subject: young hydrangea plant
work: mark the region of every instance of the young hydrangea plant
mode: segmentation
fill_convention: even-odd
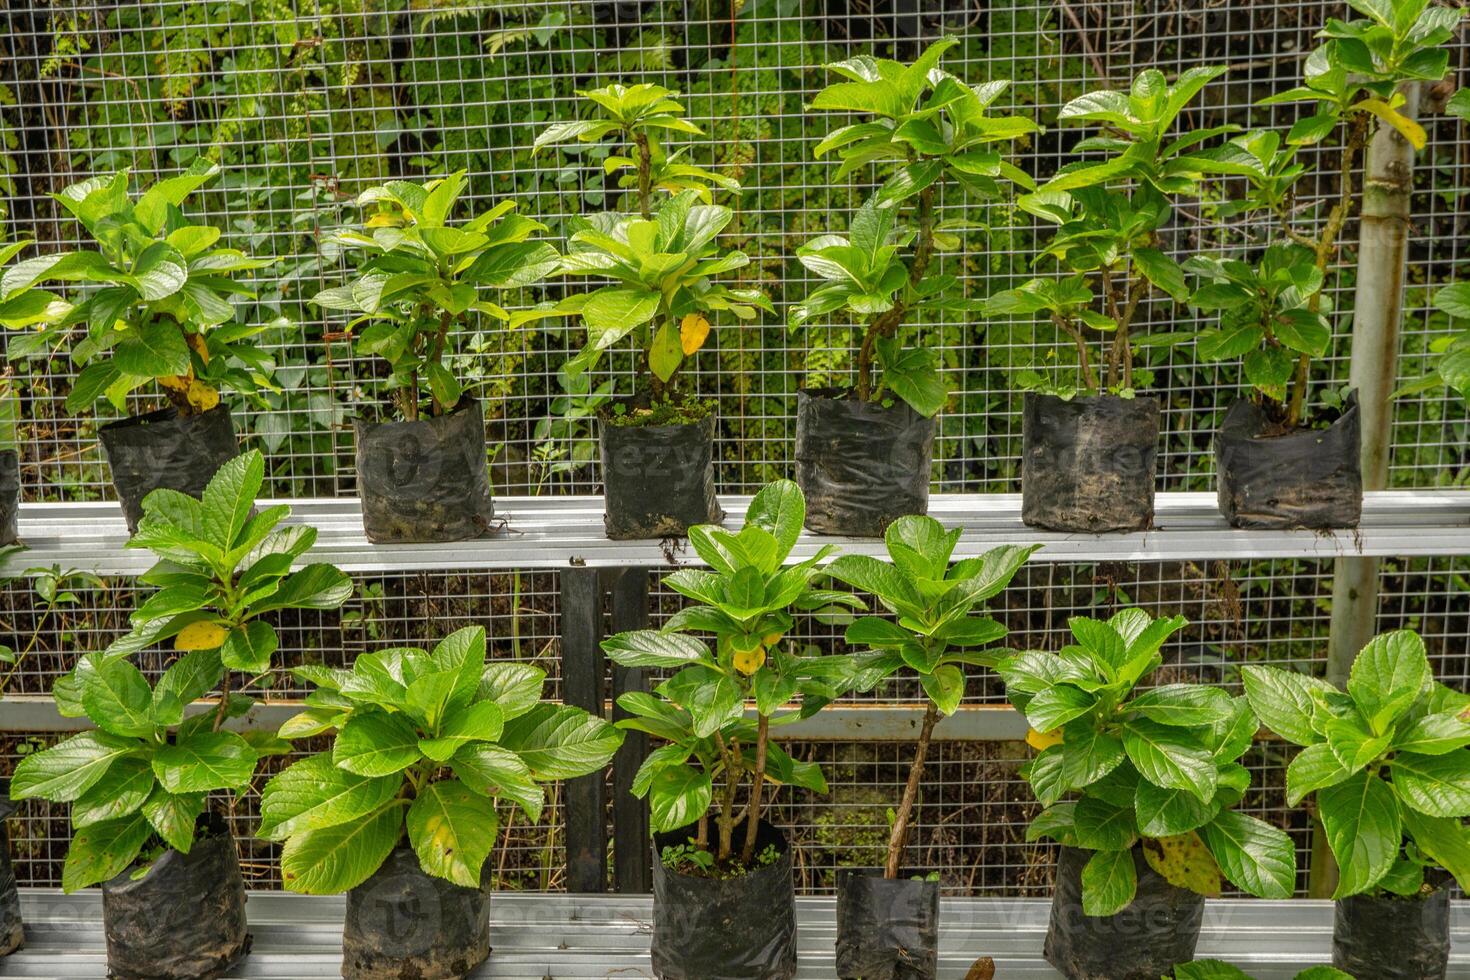
[[[1284,135],[1267,129],[1248,132],[1196,157],[1209,172],[1246,180],[1247,194],[1227,207],[1226,214],[1266,213],[1280,223],[1284,236],[1307,256],[1291,263],[1308,262],[1316,269],[1316,288],[1305,296],[1305,304],[1292,308],[1305,329],[1300,332],[1271,331],[1267,324],[1231,329],[1228,323],[1200,335],[1199,354],[1212,360],[1246,356],[1246,378],[1265,398],[1274,420],[1294,429],[1304,422],[1312,360],[1326,354],[1331,332],[1315,320],[1324,310],[1324,284],[1338,252],[1340,235],[1359,202],[1355,176],[1357,163],[1379,125],[1391,125],[1417,150],[1428,142],[1425,128],[1399,111],[1405,103],[1399,86],[1409,82],[1438,83],[1449,73],[1449,45],[1465,15],[1459,7],[1433,5],[1430,0],[1347,0],[1360,19],[1329,18],[1320,35],[1324,42],[1306,58],[1304,85],[1260,100],[1263,106],[1306,103],[1310,109]],[[1302,158],[1336,134],[1338,142],[1338,191],[1324,215],[1297,202],[1297,185],[1310,172]],[[1206,291],[1220,280],[1207,275]],[[1196,302],[1198,307],[1209,312],[1218,307]]]
[[[988,110],[1010,84],[1005,79],[972,86],[938,66],[944,54],[960,42],[950,37],[932,43],[911,65],[864,55],[825,66],[845,79],[819,92],[809,108],[871,117],[833,130],[813,150],[816,158],[835,151],[842,161],[832,180],[838,180],[871,164],[893,164],[893,172],[854,216],[847,235],[827,234],[810,241],[796,252],[803,266],[826,282],[789,311],[792,326],[841,310],[867,320],[856,364],[856,396],[865,402],[891,393],[928,418],[943,408],[948,392],[938,372],[938,352],[915,343],[917,330],[905,330],[915,316],[971,312],[978,304],[962,296],[957,277],[932,270],[936,250],[960,245],[954,229],[968,226],[972,216],[955,223],[938,221],[937,206],[942,189],[950,185],[976,201],[1000,198],[1006,183],[1034,189],[1032,178],[1006,160],[999,145],[1019,142],[1040,129],[1032,120],[1017,116],[991,116]]]
[[[869,556],[843,555],[827,568],[832,577],[873,595],[895,618],[861,617],[846,628],[845,641],[849,646],[870,651],[854,658],[853,687],[866,692],[904,669],[916,674],[928,700],[903,796],[892,823],[885,862],[885,878],[897,878],[934,728],[942,716],[953,715],[965,695],[967,666],[994,667],[1000,659],[990,647],[1004,638],[1007,631],[998,621],[976,612],[981,603],[999,594],[1038,546],[1005,546],[950,564],[950,559],[962,533],[960,529],[946,530],[932,517],[911,515],[898,518],[886,531],[885,541],[891,564]]]
[[[579,93],[597,106],[601,119],[553,124],[536,140],[535,149],[576,139],[592,143],[616,133],[626,152],[607,158],[607,171],[626,170],[621,185],[637,188],[637,214],[600,213],[570,221],[569,249],[559,272],[564,275],[601,277],[612,281],[607,285],[511,316],[512,326],[569,315],[580,316],[587,332],[587,344],[563,369],[568,384],[596,365],[604,353],[631,336],[638,350],[634,397],[644,402],[624,416],[628,421],[665,424],[671,408],[675,415],[702,416],[706,410],[689,402],[677,388],[675,374],[707,343],[714,314],[727,313],[741,320],[754,319],[758,311],[775,312],[768,298],[758,290],[727,287],[713,279],[750,264],[743,251],[722,251],[714,240],[733,218],[731,209],[712,203],[711,187],[739,190],[735,180],[678,160],[661,149],[660,133],[677,132],[698,135],[702,132],[685,118],[676,93],[652,84],[620,85]],[[654,189],[666,191],[670,197],[655,201]]]
[[[1161,248],[1160,230],[1173,219],[1173,198],[1198,196],[1202,165],[1191,156],[1197,144],[1222,132],[1219,128],[1174,134],[1176,124],[1202,87],[1225,72],[1223,67],[1190,68],[1172,86],[1158,70],[1142,71],[1127,93],[1105,90],[1086,93],[1061,108],[1059,121],[1097,124],[1106,133],[1079,141],[1074,152],[1099,151],[1107,155],[1103,161],[1082,160],[1064,165],[1052,181],[1018,201],[1019,208],[1057,227],[1041,254],[1056,261],[1062,276],[1038,278],[989,298],[984,309],[988,316],[1044,317],[1076,354],[1075,364],[1066,364],[1065,345],[1047,354],[1043,363],[1017,372],[1020,387],[1066,398],[1079,394],[1129,393],[1147,378],[1134,376],[1135,346],[1165,347],[1181,338],[1175,333],[1138,337],[1132,332],[1155,289],[1182,303],[1187,296],[1184,272]],[[1093,332],[1111,335],[1101,372],[1094,370],[1091,349]]]
[[[449,224],[469,183],[465,171],[422,183],[394,181],[364,191],[356,203],[373,209],[362,230],[338,233],[329,243],[360,255],[355,278],[346,285],[321,290],[311,301],[322,309],[354,313],[350,328],[365,324],[356,337],[356,351],[385,359],[391,368],[389,389],[404,420],[417,420],[425,405],[434,417],[453,411],[465,390],[447,362],[454,352],[453,334],[475,313],[503,321],[510,316],[501,306],[481,298],[482,289],[515,290],[535,283],[557,269],[560,257],[552,245],[532,239],[546,227],[535,220],[514,214],[515,202],[505,201],[458,224]]]
[[[83,656],[70,676],[83,715],[97,727],[21,759],[11,780],[11,799],[42,798],[57,803],[70,803],[73,834],[63,867],[62,884],[66,892],[110,880],[141,860],[150,860],[165,847],[188,854],[196,838],[196,825],[212,792],[240,795],[249,786],[261,753],[282,751],[288,747],[261,740],[255,746],[239,733],[220,730],[216,711],[187,715],[185,707],[217,686],[221,672],[217,653],[194,651],[179,658],[153,687],[127,658],[94,652]]]
[[[133,198],[129,193],[129,172],[123,171],[73,184],[54,197],[95,239],[96,248],[37,256],[12,265],[0,279],[0,294],[7,296],[41,283],[75,283],[88,289],[65,314],[8,343],[9,359],[29,358],[68,343],[71,362],[81,369],[65,401],[69,411],[79,411],[104,398],[121,411],[129,394],[154,381],[181,415],[195,415],[217,406],[222,389],[251,393],[265,385],[273,364],[268,353],[252,342],[268,324],[235,322],[236,310],[230,297],[254,295],[232,275],[273,265],[274,259],[255,259],[234,248],[215,248],[222,230],[213,224],[191,222],[180,209],[191,193],[220,172],[215,164],[199,162],[183,174],[158,181]],[[71,341],[73,327],[86,326],[85,337]]]
[[[1254,665],[1243,668],[1246,697],[1267,728],[1302,749],[1287,768],[1287,800],[1294,807],[1311,794],[1340,872],[1334,898],[1379,891],[1413,896],[1426,886],[1425,868],[1442,867],[1464,887],[1470,882],[1470,763],[1470,696],[1434,681],[1422,638],[1405,629],[1378,636],[1362,649],[1353,663],[1345,692],[1322,680],[1274,667]]]
[[[706,524],[692,527],[688,539],[711,570],[682,569],[666,577],[664,583],[695,602],[672,616],[662,630],[628,631],[605,640],[602,647],[614,662],[629,667],[676,670],[650,694],[632,691],[617,701],[631,716],[618,726],[648,733],[667,742],[649,754],[632,784],[635,795],[649,798],[655,834],[699,824],[691,845],[677,854],[724,871],[752,868],[767,784],[796,786],[825,793],[826,783],[818,765],[795,760],[770,739],[771,729],[814,713],[842,692],[835,680],[847,671],[846,659],[807,656],[782,640],[793,625],[792,609],[813,612],[861,604],[850,594],[812,587],[830,547],[790,567],[784,565],[801,532],[805,516],[804,498],[794,482],[781,480],[763,488],[754,498],[739,533]],[[737,851],[735,836],[742,788],[746,799],[744,840]],[[712,853],[709,820],[717,780],[721,785],[715,821],[717,837]],[[716,638],[715,650],[689,632],[712,633]],[[798,694],[802,699],[801,710],[781,711]],[[746,702],[753,702],[756,718],[746,718]]]
[[[240,793],[248,786],[260,757],[290,748],[267,734],[225,731],[225,722],[250,710],[257,701],[231,689],[231,673],[265,674],[277,645],[275,629],[261,617],[287,609],[334,609],[351,596],[351,581],[337,568],[320,563],[290,570],[314,541],[315,530],[298,525],[279,526],[290,510],[283,505],[252,512],[263,479],[264,461],[258,451],[228,461],[215,475],[200,500],[168,489],[153,490],[144,501],[144,519],[128,546],[151,549],[160,559],[139,581],[159,587],[132,615],[132,630],[104,651],[83,654],[74,670],[53,685],[58,708],[65,717],[86,717],[97,727],[26,758],[18,767],[10,789],[13,798],[39,797],[72,805],[73,838],[62,873],[67,891],[105,881],[165,846],[187,854],[210,792]],[[129,656],[168,638],[180,655],[151,687]],[[195,710],[190,705],[217,690],[218,705]]]
[[[1181,616],[1155,620],[1140,609],[1127,609],[1104,621],[1076,616],[1068,622],[1076,642],[1056,653],[1028,652],[1007,659],[998,666],[1011,701],[1023,712],[1033,731],[1028,740],[1041,750],[1023,772],[1043,809],[1028,828],[1028,841],[1046,837],[1093,853],[1081,876],[1084,911],[1089,916],[1115,915],[1133,902],[1137,881],[1132,849],[1141,844],[1149,865],[1174,885],[1207,895],[1219,894],[1221,875],[1251,895],[1285,899],[1295,891],[1296,863],[1293,843],[1283,831],[1233,809],[1250,785],[1250,772],[1237,761],[1252,744],[1258,723],[1245,699],[1206,685],[1172,684],[1139,692],[1136,687],[1162,662],[1161,645],[1186,622]]]
[[[576,707],[542,702],[544,672],[525,663],[488,661],[484,628],[471,626],[446,637],[434,649],[396,648],[360,655],[350,669],[304,666],[292,672],[317,687],[307,698],[308,708],[280,728],[281,739],[301,739],[336,730],[332,748],[292,764],[272,779],[262,791],[260,837],[284,842],[281,863],[284,884],[291,890],[313,894],[344,892],[369,879],[405,837],[425,873],[465,887],[481,888],[483,867],[497,840],[501,802],[515,803],[532,823],[539,820],[546,799],[542,783],[587,775],[604,767],[622,742],[623,734],[607,722]]]

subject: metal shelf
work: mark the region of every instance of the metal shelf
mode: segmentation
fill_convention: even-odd
[[[490,903],[493,953],[473,977],[505,980],[582,980],[586,978],[650,978],[648,947],[651,924],[651,899],[645,896],[597,896],[508,892],[495,894]],[[1229,960],[1260,980],[1288,980],[1303,966],[1330,961],[1332,903],[1315,901],[1211,900],[1207,905],[1198,957]],[[254,951],[227,977],[239,980],[297,980],[339,976],[343,900],[263,892],[251,894],[248,904]],[[961,980],[977,957],[993,956],[1002,980],[1058,977],[1040,956],[1050,903],[1044,900],[950,898],[943,901],[940,980]],[[22,906],[29,938],[27,948],[0,961],[0,976],[52,980],[102,980],[106,971],[97,891],[64,896],[55,891],[22,889]],[[830,897],[798,899],[801,980],[833,977],[834,903]],[[1454,941],[1449,976],[1455,980],[1470,980],[1470,907],[1456,902],[1452,923]]]
[[[1313,558],[1470,554],[1470,490],[1368,492],[1360,528],[1346,531],[1259,531],[1231,529],[1219,515],[1213,493],[1159,494],[1155,528],[1145,532],[1101,535],[1051,533],[1025,528],[1021,520],[1018,494],[935,495],[929,513],[947,525],[965,529],[955,556],[971,556],[1002,544],[1042,543],[1036,561],[1160,561],[1194,559]],[[402,570],[547,569],[574,567],[671,567],[699,562],[683,540],[612,542],[603,535],[601,497],[499,498],[496,511],[507,525],[488,538],[443,544],[371,545],[362,534],[359,502],[354,498],[269,501],[293,506],[291,521],[313,524],[320,532],[310,560],[330,562],[352,573]],[[116,503],[23,504],[19,532],[28,550],[10,559],[6,571],[53,564],[109,575],[135,575],[151,565],[149,552],[125,548],[128,534]],[[838,544],[846,553],[884,554],[881,541],[804,535],[792,556],[799,560],[827,544]],[[722,497],[729,526],[738,526],[750,497]]]

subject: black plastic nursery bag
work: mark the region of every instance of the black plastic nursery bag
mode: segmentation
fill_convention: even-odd
[[[15,544],[18,540],[18,518],[20,498],[19,454],[13,450],[0,451],[0,546]]]
[[[1442,980],[1446,977],[1450,947],[1450,897],[1448,888],[1440,887],[1428,895],[1411,897],[1356,895],[1335,903],[1333,965],[1358,980]]]
[[[1068,400],[1028,391],[1023,402],[1022,514],[1025,525],[1056,531],[1092,533],[1143,530],[1153,524],[1155,471],[1160,416],[1159,401],[1154,397],[1080,396]]]
[[[8,833],[5,822],[14,811],[14,806],[8,798],[8,786],[5,780],[0,780],[0,957],[20,949],[24,942],[24,934],[22,925],[17,884],[9,852]]]
[[[933,980],[937,973],[939,922],[939,882],[901,877],[890,881],[878,873],[838,870],[836,970],[841,980]]]
[[[716,498],[713,458],[714,416],[693,423],[643,426],[614,424],[605,420],[601,425],[601,455],[605,500],[605,529],[608,537],[615,540],[651,539],[683,536],[692,525],[720,522],[725,515]]]
[[[168,488],[199,498],[221,465],[240,454],[229,408],[222,403],[198,415],[182,416],[172,407],[103,425],[98,432],[130,533],[135,532],[142,517],[142,501],[153,489]]]

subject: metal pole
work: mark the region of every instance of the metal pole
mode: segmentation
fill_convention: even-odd
[[[1357,390],[1362,427],[1361,464],[1364,490],[1387,489],[1393,416],[1391,396],[1396,386],[1400,320],[1402,316],[1415,148],[1393,128],[1383,124],[1370,143],[1365,158],[1349,382]],[[1374,636],[1379,594],[1379,558],[1338,558],[1335,563],[1326,677],[1336,685],[1345,685],[1355,655]],[[1329,897],[1336,886],[1337,872],[1318,826],[1315,830],[1309,888],[1312,897]],[[1419,116],[1420,86],[1413,83],[1402,88],[1406,101],[1399,111],[1413,120]]]

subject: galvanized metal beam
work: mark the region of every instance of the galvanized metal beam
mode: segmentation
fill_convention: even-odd
[[[1017,494],[935,495],[929,513],[945,524],[963,529],[955,557],[974,556],[1001,544],[1042,544],[1034,560],[1060,562],[1392,556],[1427,556],[1470,552],[1470,490],[1415,490],[1366,493],[1363,520],[1358,530],[1340,532],[1243,530],[1230,528],[1219,515],[1214,493],[1170,493],[1157,496],[1155,527],[1145,532],[1101,535],[1045,533],[1023,526]],[[354,498],[281,500],[294,509],[289,521],[317,527],[317,543],[304,560],[330,562],[350,572],[560,569],[586,566],[668,568],[701,563],[682,541],[609,541],[604,534],[601,497],[500,498],[496,509],[508,525],[494,536],[473,541],[437,544],[372,545],[362,534],[359,502]],[[57,565],[106,575],[136,575],[151,566],[154,558],[145,550],[127,548],[127,531],[115,503],[23,504],[19,535],[29,547],[0,568],[13,575],[30,567]],[[797,562],[834,543],[845,552],[884,556],[881,540],[837,538],[803,534],[791,556]],[[737,525],[750,497],[722,497],[731,527]]]

